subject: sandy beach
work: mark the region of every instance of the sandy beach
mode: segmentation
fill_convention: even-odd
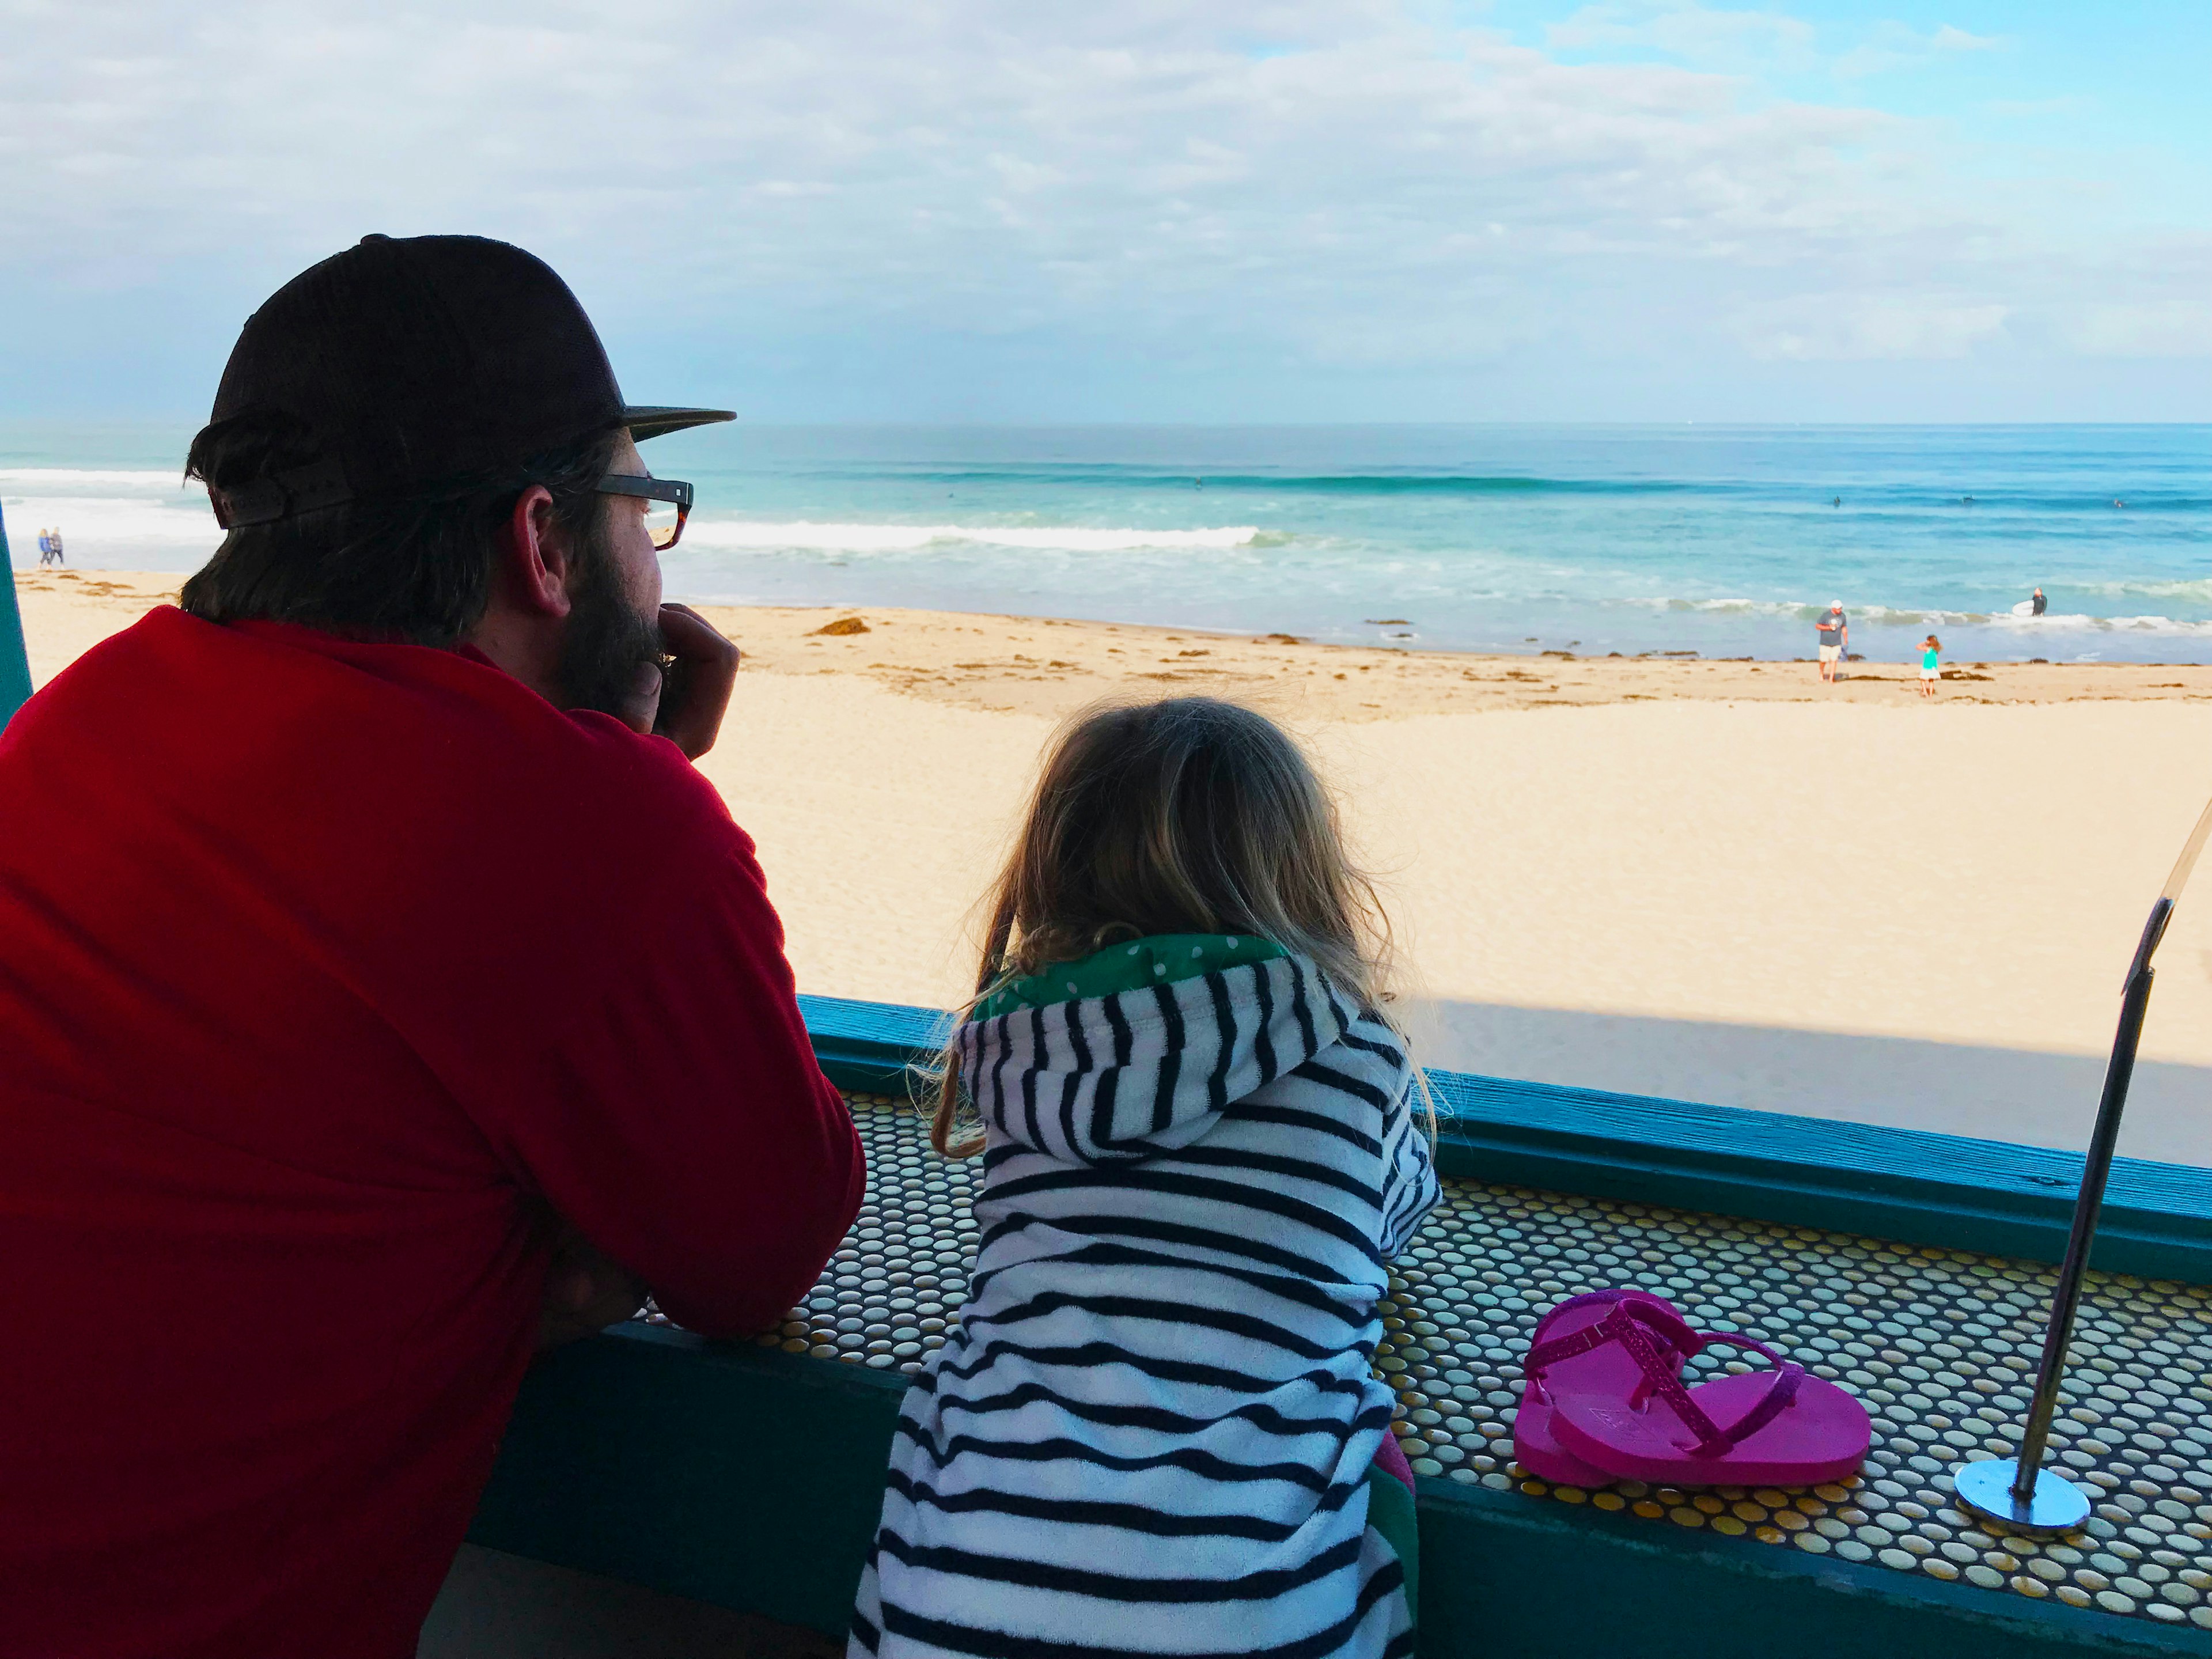
[[[1458,655],[1116,625],[921,611],[721,609],[708,613],[746,648],[747,661],[720,745],[702,764],[758,842],[805,991],[942,1005],[973,973],[969,908],[1007,836],[1041,746],[1058,719],[1095,698],[1207,692],[1255,702],[1309,739],[1341,793],[1353,837],[1382,883],[1406,951],[1414,1026],[1431,1062],[1502,1075],[2074,1147],[2086,1138],[2128,954],[2170,863],[2212,787],[2212,667],[1952,664],[1932,707],[1904,664],[1860,663],[1827,688],[1809,663]],[[2184,905],[2166,945],[2123,1152],[2212,1164],[2212,887]],[[100,572],[16,574],[36,683],[174,592],[176,578]]]

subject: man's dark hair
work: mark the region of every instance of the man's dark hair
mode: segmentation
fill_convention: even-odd
[[[498,530],[524,489],[541,484],[551,493],[556,521],[574,536],[586,564],[600,560],[605,550],[599,482],[608,473],[621,431],[612,428],[531,458],[509,471],[455,479],[439,489],[400,499],[363,500],[230,530],[209,562],[184,585],[181,604],[185,611],[215,623],[265,619],[441,647],[458,643],[481,619],[489,603]],[[272,411],[252,411],[202,429],[189,450],[185,475],[221,491],[311,465],[322,459],[321,444],[303,423]]]

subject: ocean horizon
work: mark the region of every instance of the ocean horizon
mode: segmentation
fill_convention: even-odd
[[[665,559],[670,595],[704,603],[927,608],[1056,616],[1431,649],[1794,658],[1812,654],[1814,617],[1841,599],[1852,623],[1852,649],[1874,660],[1902,660],[1933,630],[1956,659],[2202,662],[2212,655],[2212,425],[1856,426],[1687,425],[1217,426],[721,426],[656,440],[646,452],[655,471],[694,481],[699,501],[682,544]],[[0,496],[15,568],[35,567],[38,532],[59,526],[73,567],[188,572],[220,539],[203,491],[179,477],[190,422],[0,422]],[[2024,614],[2038,585],[2050,601],[2044,617]]]

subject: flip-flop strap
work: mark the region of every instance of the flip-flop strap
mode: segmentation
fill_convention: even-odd
[[[1679,1324],[1687,1344],[1685,1352],[1694,1353],[1704,1346],[1697,1333],[1652,1310],[1634,1304],[1618,1305],[1593,1326],[1534,1351],[1523,1365],[1532,1378],[1554,1360],[1590,1351],[1616,1340],[1636,1362],[1643,1376],[1630,1404],[1638,1403],[1656,1390],[1703,1439],[1711,1439],[1719,1433],[1680,1384],[1673,1346],[1664,1350],[1644,1327],[1644,1316],[1658,1316],[1649,1322],[1663,1327]]]
[[[1698,1405],[1676,1373],[1638,1354],[1649,1387],[1673,1407],[1686,1427],[1699,1437],[1690,1454],[1699,1457],[1719,1457],[1770,1423],[1793,1401],[1805,1374],[1802,1366],[1787,1360],[1759,1340],[1729,1332],[1696,1332],[1692,1353],[1714,1342],[1753,1350],[1773,1363],[1777,1369],[1771,1383],[1755,1405],[1727,1430],[1721,1430]],[[1624,1346],[1637,1353],[1638,1340],[1648,1344],[1649,1338],[1638,1332],[1636,1340],[1624,1336]],[[1632,1405],[1647,1396],[1641,1388]]]
[[[1673,1351],[1686,1355],[1699,1352],[1704,1343],[1686,1322],[1645,1302],[1628,1300],[1625,1293],[1599,1291],[1559,1304],[1552,1314],[1577,1306],[1610,1302],[1613,1309],[1603,1318],[1571,1334],[1533,1346],[1523,1358],[1523,1375],[1534,1379],[1553,1363],[1592,1351],[1617,1340],[1627,1346],[1629,1333],[1642,1336],[1647,1352],[1636,1354],[1647,1376],[1673,1375],[1662,1357],[1649,1351],[1654,1346],[1640,1328],[1650,1324],[1662,1332]]]
[[[1523,1380],[1530,1378],[1547,1363],[1587,1351],[1589,1346],[1569,1346],[1574,1339],[1555,1339],[1550,1342],[1533,1343],[1523,1358]],[[1538,1334],[1565,1314],[1581,1308],[1602,1304],[1609,1307],[1620,1302],[1626,1292],[1615,1289],[1607,1289],[1580,1294],[1555,1304],[1542,1316],[1537,1328]]]
[[[1621,1301],[1630,1293],[1614,1287],[1579,1294],[1556,1304],[1541,1316],[1538,1328],[1553,1322],[1562,1315],[1579,1308],[1601,1304],[1611,1306]]]
[[[1755,1351],[1778,1368],[1790,1363],[1774,1349],[1759,1340],[1733,1332],[1717,1331],[1699,1333],[1702,1341],[1707,1344],[1718,1343]]]
[[[1751,1437],[1792,1405],[1808,1375],[1802,1365],[1785,1360],[1771,1389],[1754,1408],[1727,1431],[1732,1446]]]
[[[1707,1419],[1691,1425],[1705,1431],[1704,1439],[1691,1450],[1693,1456],[1713,1457],[1723,1455],[1773,1421],[1792,1402],[1806,1375],[1802,1367],[1793,1362],[1783,1361],[1759,1401],[1725,1431],[1715,1430]]]
[[[1621,1335],[1622,1346],[1638,1359],[1644,1378],[1629,1404],[1637,1407],[1653,1393],[1668,1402],[1683,1423],[1699,1437],[1700,1445],[1712,1442],[1721,1433],[1691,1396],[1674,1368],[1663,1363],[1649,1335],[1633,1326]]]

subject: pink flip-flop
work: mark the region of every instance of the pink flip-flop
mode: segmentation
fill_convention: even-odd
[[[1551,1376],[1545,1385],[1553,1405],[1552,1431],[1561,1449],[1615,1476],[1673,1485],[1807,1486],[1841,1479],[1862,1467],[1870,1443],[1870,1421],[1863,1407],[1846,1391],[1787,1360],[1761,1341],[1731,1333],[1668,1333],[1674,1347],[1689,1356],[1716,1342],[1752,1350],[1773,1363],[1774,1370],[1722,1376],[1690,1389],[1682,1386],[1676,1355],[1662,1351],[1643,1314],[1623,1306],[1603,1316],[1580,1335],[1593,1345],[1617,1343],[1641,1375],[1629,1389],[1586,1388],[1580,1375]]]
[[[1603,1486],[1618,1477],[1564,1449],[1553,1432],[1551,1389],[1562,1380],[1579,1392],[1627,1397],[1644,1385],[1644,1370],[1634,1357],[1609,1334],[1594,1339],[1588,1335],[1618,1310],[1646,1310],[1636,1322],[1644,1327],[1662,1365],[1670,1363],[1678,1375],[1687,1352],[1679,1346],[1677,1337],[1695,1338],[1673,1304],[1661,1297],[1638,1291],[1607,1288],[1562,1300],[1540,1316],[1523,1364],[1524,1391],[1514,1423],[1515,1457],[1528,1473],[1554,1483],[1584,1487]]]

